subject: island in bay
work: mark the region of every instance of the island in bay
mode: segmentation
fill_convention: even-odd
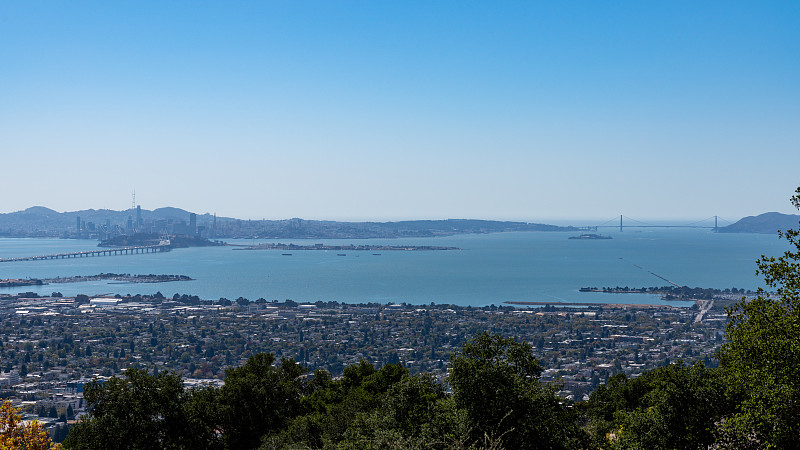
[[[194,279],[185,275],[158,274],[133,274],[102,273],[94,275],[82,275],[48,278],[0,279],[0,287],[40,286],[49,284],[68,283],[111,280],[112,281],[130,283],[159,283],[177,281],[190,281]]]

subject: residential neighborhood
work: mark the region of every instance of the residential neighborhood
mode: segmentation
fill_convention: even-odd
[[[560,396],[577,402],[588,398],[588,394],[617,372],[633,377],[645,371],[678,360],[701,360],[713,367],[715,353],[722,342],[727,319],[721,305],[733,303],[735,295],[702,304],[708,308],[634,305],[522,308],[506,306],[469,307],[446,305],[311,303],[239,299],[202,300],[197,297],[176,294],[169,298],[161,294],[99,297],[64,297],[56,292],[46,298],[30,293],[3,295],[0,312],[2,335],[0,339],[0,396],[10,399],[30,417],[47,422],[55,439],[67,432],[62,428],[86,411],[81,392],[84,383],[121,374],[126,368],[141,368],[150,372],[173,371],[181,375],[188,386],[206,383],[222,385],[226,369],[241,365],[255,353],[270,352],[281,358],[292,358],[311,370],[324,368],[337,377],[346,366],[365,360],[377,366],[399,362],[414,372],[427,372],[446,382],[449,357],[476,334],[486,332],[530,343],[545,370],[541,380],[558,385]]]

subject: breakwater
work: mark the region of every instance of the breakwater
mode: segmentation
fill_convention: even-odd
[[[233,250],[295,250],[299,251],[310,250],[327,251],[325,250],[342,251],[432,251],[461,250],[457,247],[437,246],[424,246],[408,245],[404,246],[388,245],[328,245],[324,244],[304,245],[277,243],[264,243],[256,245],[236,248]]]
[[[179,275],[133,274],[100,273],[95,275],[83,276],[75,276],[33,279],[6,279],[0,280],[0,287],[40,286],[49,284],[72,283],[111,280],[112,281],[135,283],[156,283],[180,281],[190,281],[194,279],[185,275]]]
[[[136,283],[156,283],[180,281],[192,281],[193,278],[183,275],[163,275],[149,274],[145,275],[141,274],[127,274],[101,273],[101,274],[85,276],[59,277],[42,279],[43,282],[50,284],[84,282],[109,280],[114,281]]]
[[[625,304],[603,303],[560,302],[546,302],[524,301],[505,301],[504,304],[520,306],[538,306],[559,308],[559,307],[582,308],[617,308],[648,309],[669,309],[674,307],[670,305],[650,304]]]

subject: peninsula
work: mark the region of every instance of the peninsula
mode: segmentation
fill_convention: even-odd
[[[743,218],[735,223],[728,226],[718,228],[716,231],[720,233],[751,233],[774,234],[781,230],[786,230],[796,228],[800,219],[799,215],[782,214],[775,212],[769,212],[755,216],[750,216]]]
[[[679,286],[645,287],[641,288],[629,287],[628,286],[622,287],[618,286],[614,287],[581,287],[578,292],[589,292],[619,294],[648,294],[659,295],[665,300],[691,300],[712,299],[718,297],[723,297],[731,299],[740,299],[744,296],[751,296],[757,294],[750,290],[731,288],[722,289]]]

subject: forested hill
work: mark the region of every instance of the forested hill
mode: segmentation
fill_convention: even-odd
[[[755,216],[748,216],[731,225],[719,228],[717,232],[726,233],[754,233],[773,234],[780,230],[796,229],[800,219],[800,215],[791,215],[774,212],[769,212]]]

